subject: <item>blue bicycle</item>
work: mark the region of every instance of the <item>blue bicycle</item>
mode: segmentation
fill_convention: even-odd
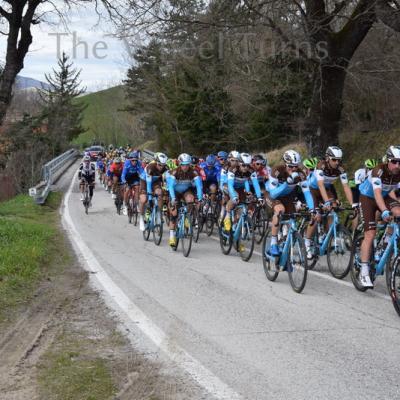
[[[143,232],[143,237],[145,241],[148,241],[151,233],[153,234],[154,243],[158,246],[161,242],[163,234],[163,219],[162,210],[159,209],[158,204],[158,195],[148,195],[149,199],[145,211],[145,215],[144,219],[145,225],[145,229]]]
[[[386,284],[395,309],[400,316],[400,226],[400,217],[396,217],[391,223],[383,225],[378,225],[377,234],[370,260],[370,277],[373,283],[378,276],[386,275]],[[361,285],[359,278],[361,270],[360,261],[360,247],[364,236],[364,232],[358,232],[354,238],[352,250],[352,263],[350,273],[352,281],[356,289],[360,291],[364,292],[368,289]],[[393,232],[388,243],[386,243],[385,234],[389,227]]]
[[[301,293],[305,286],[307,278],[307,258],[305,246],[303,238],[297,228],[297,218],[303,216],[303,214],[296,213],[294,214],[280,214],[278,245],[280,249],[280,256],[277,257],[270,254],[271,242],[271,227],[268,228],[263,240],[262,249],[263,267],[268,280],[275,281],[281,271],[287,271],[289,276],[289,280],[294,292]]]
[[[195,203],[186,203],[182,201],[178,209],[178,217],[176,226],[175,230],[176,238],[176,244],[171,248],[176,251],[180,241],[182,245],[183,255],[187,258],[189,255],[191,250],[194,233],[194,229],[193,226],[195,217],[196,219],[194,208],[195,210]]]
[[[312,254],[312,259],[308,261],[309,270],[313,269],[315,265],[318,261],[319,257],[326,255],[328,267],[331,274],[338,279],[343,279],[349,272],[351,265],[351,257],[352,235],[348,229],[340,223],[338,212],[348,210],[345,208],[336,208],[331,211],[322,215],[322,222],[318,224],[314,236],[311,240],[310,250]],[[305,236],[307,225],[303,225],[301,229],[303,238]],[[325,227],[328,223],[328,219],[331,219],[327,233]]]
[[[239,203],[231,213],[232,228],[229,232],[224,229],[224,218],[222,218],[219,227],[220,246],[223,254],[228,255],[234,245],[237,252],[239,252],[243,261],[249,261],[253,253],[255,241],[254,224],[253,220],[248,210],[248,203]]]

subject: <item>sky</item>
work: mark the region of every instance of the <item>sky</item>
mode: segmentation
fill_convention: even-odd
[[[58,53],[64,51],[69,55],[76,68],[82,70],[80,76],[83,85],[89,91],[95,91],[118,85],[124,78],[128,67],[126,45],[121,41],[111,36],[113,29],[112,24],[105,21],[99,21],[98,17],[93,8],[81,8],[68,12],[67,25],[42,23],[34,26],[32,30],[33,36],[33,42],[25,59],[23,71],[22,69],[19,75],[45,81],[45,73],[52,73],[52,68],[56,68]],[[0,35],[0,49],[1,59],[4,59],[6,44],[6,37]],[[48,19],[57,20],[49,14]]]

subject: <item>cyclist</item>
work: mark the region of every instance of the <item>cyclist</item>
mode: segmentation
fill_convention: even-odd
[[[271,172],[271,168],[267,165],[267,160],[261,155],[258,154],[253,156],[252,161],[252,167],[256,173],[258,182],[259,182],[260,188],[263,193],[265,193],[265,188],[266,182],[269,178],[270,172]]]
[[[215,202],[217,193],[220,176],[221,166],[218,164],[216,156],[211,154],[206,157],[205,163],[204,161],[200,166],[202,170],[203,182],[203,189],[205,193],[209,193],[212,201]]]
[[[93,192],[95,184],[95,166],[91,162],[91,157],[87,155],[83,157],[83,161],[80,165],[78,174],[78,178],[80,182],[81,202],[84,200],[84,193],[83,195],[84,190],[85,182],[87,182],[89,186],[90,203],[89,204],[90,208],[92,206],[92,202]]]
[[[301,157],[299,153],[293,150],[289,150],[284,153],[283,158],[284,163],[277,166],[272,169],[267,185],[267,191],[266,202],[273,212],[271,232],[271,243],[270,254],[273,256],[280,256],[280,250],[278,244],[279,220],[281,213],[296,213],[295,204],[297,197],[297,188],[299,184],[306,200],[307,206],[310,210],[314,210],[314,204],[305,172],[300,167],[301,161]]]
[[[136,203],[138,205],[139,193],[140,177],[143,172],[143,169],[139,160],[139,156],[137,150],[129,153],[124,165],[121,178],[122,184],[126,185],[124,195],[124,205],[123,214],[127,216],[127,209],[129,198],[129,194],[133,192]]]
[[[100,155],[99,155],[96,162],[96,170],[98,171],[100,182],[105,171],[105,164],[102,156]]]
[[[145,230],[144,216],[145,206],[148,200],[154,193],[158,196],[158,205],[160,210],[162,210],[163,206],[162,184],[163,174],[168,170],[166,165],[168,158],[164,153],[158,152],[154,156],[154,162],[150,162],[144,169],[140,178],[140,194],[139,213],[140,211],[139,226],[141,231]]]
[[[362,213],[364,220],[364,238],[360,248],[361,264],[360,283],[367,288],[373,288],[373,284],[370,278],[369,271],[369,263],[372,247],[376,232],[376,211],[380,211],[382,219],[387,223],[390,219],[391,215],[400,216],[400,198],[396,196],[396,192],[400,187],[400,146],[390,146],[386,152],[386,162],[379,164],[369,173],[367,178],[360,186],[360,200]],[[387,242],[392,232],[386,230]]]
[[[227,175],[227,184],[229,196],[229,200],[226,206],[226,214],[224,220],[224,230],[228,232],[232,229],[231,212],[239,202],[244,202],[246,199],[246,195],[251,193],[250,183],[253,185],[256,195],[258,201],[263,203],[263,198],[258,181],[256,172],[251,168],[252,158],[248,153],[241,153],[238,158],[238,166],[230,166]]]
[[[228,157],[228,153],[224,151],[220,151],[217,153],[217,157],[218,163],[222,168],[224,166],[227,161]]]
[[[378,164],[378,161],[374,159],[367,159],[364,163],[364,168],[361,168],[356,171],[354,175],[354,180],[350,182],[350,185],[353,186],[352,189],[354,201],[358,203],[360,194],[359,190],[359,186],[367,179],[369,172],[375,168]],[[352,185],[353,183],[354,181],[354,185]]]
[[[117,190],[119,189],[118,187],[121,182],[121,177],[123,169],[122,160],[118,157],[116,157],[113,162],[110,166],[108,171],[108,175],[112,182],[112,192],[113,190],[112,197],[114,199],[116,199]]]
[[[171,172],[168,181],[168,187],[170,199],[170,231],[169,246],[176,246],[176,235],[175,230],[177,218],[177,203],[183,199],[187,204],[194,203],[194,198],[193,187],[196,187],[197,200],[201,202],[203,193],[202,185],[202,181],[196,170],[192,167],[192,157],[185,153],[181,153],[178,158],[179,165],[178,168]]]
[[[328,211],[339,204],[336,190],[333,184],[336,180],[340,178],[347,201],[351,204],[353,209],[357,210],[358,204],[353,202],[353,196],[348,181],[347,175],[342,165],[343,152],[338,146],[329,146],[326,151],[324,160],[319,161],[314,171],[309,175],[309,183],[317,213],[316,218],[317,223],[321,221],[321,216],[319,212],[319,204],[322,203],[324,208]],[[307,229],[305,243],[308,259],[312,259],[311,239],[313,236],[318,225],[314,223],[309,225]]]

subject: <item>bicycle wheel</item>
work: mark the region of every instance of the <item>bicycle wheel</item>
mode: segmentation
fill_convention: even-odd
[[[248,214],[244,220],[242,224],[241,231],[238,242],[238,249],[240,253],[242,260],[246,262],[249,261],[253,253],[255,241],[255,237],[253,220]]]
[[[313,270],[318,261],[319,257],[319,249],[318,234],[317,229],[314,234],[310,244],[312,251],[313,255],[313,259],[307,259],[307,262],[308,270]],[[306,238],[307,225],[306,225],[304,226],[303,226],[300,233],[303,238],[304,241]]]
[[[253,219],[254,223],[255,239],[256,243],[259,244],[262,242],[267,228],[268,222],[266,212],[264,207],[258,207],[256,212],[254,214]]]
[[[199,239],[199,237],[201,230],[200,225],[201,227],[200,219],[202,218],[199,213],[199,212],[196,207],[193,207],[193,208],[190,214],[191,216],[191,222],[193,238],[194,242],[197,243]]]
[[[232,230],[228,232],[224,230],[224,222],[222,218],[219,229],[219,233],[220,243],[221,249],[224,255],[228,255],[230,252],[232,248],[233,242],[233,237]]]
[[[127,211],[128,217],[128,221],[130,225],[132,223],[133,215],[133,200],[130,196],[128,203]]]
[[[183,218],[185,218],[183,226],[183,234],[181,238],[182,248],[184,257],[188,257],[190,253],[192,244],[193,236],[193,234],[192,219],[189,214],[184,214]]]
[[[158,247],[160,244],[162,239],[163,233],[163,224],[162,211],[157,208],[155,212],[155,218],[153,232],[153,238],[154,242]]]
[[[389,293],[391,297],[393,305],[395,309],[399,316],[400,316],[400,257],[397,257],[394,261],[392,265],[391,272],[390,281],[389,279],[390,284],[390,288]]]
[[[211,236],[213,232],[215,220],[214,217],[214,213],[208,213],[206,217],[206,232],[207,236]]]
[[[361,283],[359,279],[361,270],[360,263],[360,247],[365,234],[360,233],[354,237],[351,250],[350,267],[350,276],[354,286],[358,291],[364,292],[368,289],[361,285]]]
[[[289,280],[292,287],[295,292],[300,293],[302,292],[305,286],[307,278],[307,258],[306,251],[303,239],[299,232],[293,232],[291,243],[290,253],[288,259],[287,268],[289,276]]]
[[[271,229],[267,228],[263,239],[262,246],[262,250],[263,268],[268,280],[272,281],[276,280],[279,274],[279,257],[271,258],[267,253],[270,248],[271,236]]]
[[[332,275],[333,276],[338,279],[343,279],[349,272],[351,265],[351,258],[352,236],[349,230],[342,225],[338,225],[336,229],[336,238],[333,234],[331,237],[328,244],[327,255],[327,259],[328,267]]]
[[[143,232],[143,237],[145,241],[148,241],[150,236],[150,223],[149,218],[151,217],[147,215],[149,214],[148,212],[149,206],[146,206],[144,217],[145,229]]]

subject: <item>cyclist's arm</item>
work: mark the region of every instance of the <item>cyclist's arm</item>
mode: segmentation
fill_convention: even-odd
[[[305,180],[300,183],[300,186],[304,195],[305,201],[306,199],[306,204],[309,210],[313,210],[315,207],[314,201],[310,191],[309,185],[308,181]]]
[[[171,201],[176,199],[175,188],[176,179],[175,176],[171,175],[170,176],[168,180],[168,189]]]
[[[195,187],[196,185],[197,196],[198,200],[201,200],[202,198],[203,190],[202,181],[199,175],[194,178]]]
[[[121,180],[124,185],[126,182],[126,178],[127,170],[126,166],[124,166],[121,176]]]
[[[327,201],[331,200],[328,196],[324,183],[323,172],[322,170],[315,170],[314,174],[315,173],[317,177],[317,184],[322,197],[324,201],[325,202],[329,202]]]
[[[340,178],[345,194],[346,198],[350,205],[354,204],[353,203],[353,194],[349,185],[347,175],[344,171],[340,176]]]
[[[230,172],[228,172],[227,177],[227,182],[229,195],[231,199],[233,199],[237,198],[236,192],[234,189],[234,182],[235,178],[234,173]]]
[[[381,179],[379,178],[373,178],[372,181],[373,186],[375,187],[374,190],[374,195],[376,203],[380,210],[381,211],[383,211],[387,209],[384,199],[382,195],[382,188]]]
[[[252,182],[256,195],[258,199],[262,198],[262,195],[259,183],[257,178],[257,174],[255,172],[253,173],[252,173],[250,178]]]
[[[146,185],[147,193],[152,193],[152,177],[146,170]]]
[[[279,197],[286,191],[288,187],[288,183],[287,182],[281,183],[280,184],[277,178],[271,176],[269,180],[268,179],[267,190],[271,198],[273,199],[277,199]]]

